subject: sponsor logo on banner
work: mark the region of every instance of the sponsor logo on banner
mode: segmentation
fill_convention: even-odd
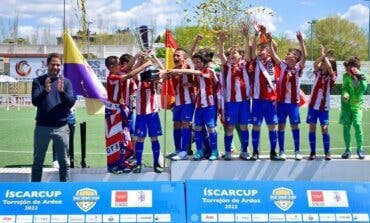
[[[284,211],[287,211],[293,204],[296,199],[296,197],[291,189],[281,187],[273,190],[271,196],[270,194],[270,198],[274,203],[277,207]]]
[[[77,191],[76,192],[75,196],[73,196],[73,199],[76,204],[82,211],[86,212],[90,210],[94,207],[96,203],[100,198],[96,190],[89,188],[84,188]]]
[[[303,214],[303,221],[306,222],[317,222],[319,221],[319,217],[318,214],[310,213],[308,214]]]
[[[268,214],[252,214],[252,221],[255,222],[268,222]]]
[[[56,223],[64,223],[68,221],[68,219],[67,215],[51,215],[51,222]]]
[[[201,216],[201,221],[204,222],[217,222],[217,214],[213,213],[202,213]]]
[[[83,215],[69,215],[68,218],[68,222],[71,223],[84,223],[85,221],[85,216]]]
[[[111,207],[115,208],[132,207],[152,207],[152,190],[113,190],[111,196]]]
[[[285,215],[283,214],[269,214],[269,222],[285,222]]]
[[[102,215],[96,214],[87,214],[86,217],[86,222],[94,223],[98,223],[102,222]]]
[[[13,215],[0,215],[0,219],[1,223],[15,223],[15,216]]]
[[[324,214],[319,214],[319,218],[320,222],[334,222],[336,221],[335,216],[335,214],[323,213]]]
[[[120,222],[136,222],[137,220],[136,214],[121,214],[120,217]]]
[[[368,214],[364,213],[355,213],[351,216],[353,217],[353,221],[356,222],[368,222],[370,221],[369,216]]]
[[[218,214],[218,221],[221,222],[234,222],[234,214]]]
[[[153,222],[153,215],[151,214],[138,214],[137,217],[137,221],[140,222]]]
[[[36,223],[49,223],[50,221],[50,215],[34,215],[33,222]]]
[[[286,221],[289,222],[301,222],[302,220],[302,216],[301,214],[293,213],[291,214],[286,214]]]
[[[104,214],[103,217],[103,222],[107,222],[118,223],[120,218],[119,219],[119,215],[117,214],[112,214],[108,215]]]
[[[251,214],[246,214],[236,213],[235,216],[235,222],[250,222],[252,221]]]
[[[352,215],[348,213],[337,213],[336,216],[336,220],[340,222],[352,222]]]
[[[31,73],[32,69],[28,62],[24,60],[17,62],[15,66],[15,69],[18,75],[24,77],[28,76]]]
[[[309,190],[307,191],[308,203],[309,207],[348,207],[349,205],[348,203],[347,192],[342,190]]]
[[[33,221],[33,215],[19,215],[17,216],[16,217],[16,222],[19,223],[32,223]],[[66,222],[65,220],[64,222]]]
[[[154,222],[171,222],[171,214],[154,214]]]

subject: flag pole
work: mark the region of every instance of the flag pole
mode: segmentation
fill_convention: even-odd
[[[165,90],[166,94],[164,100],[164,135],[163,142],[164,140],[163,146],[164,144],[163,152],[164,150],[163,159],[163,166],[166,167],[166,163],[167,145],[167,132],[166,128],[167,120],[167,107],[166,109],[167,101],[167,84],[165,84]],[[165,30],[165,43],[167,39],[167,27]],[[165,68],[168,68],[168,65],[166,59],[165,62]]]
[[[65,1],[67,0],[64,0],[63,11],[63,34],[65,32],[66,28],[66,2]]]

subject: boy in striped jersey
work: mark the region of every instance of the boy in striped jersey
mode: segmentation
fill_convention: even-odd
[[[336,61],[332,56],[333,50],[329,49],[325,54],[324,47],[320,44],[320,56],[314,63],[314,70],[315,78],[311,94],[306,122],[309,124],[309,139],[310,147],[311,151],[309,156],[309,160],[316,160],[316,127],[317,119],[319,119],[321,126],[322,138],[325,156],[325,160],[331,160],[330,149],[330,136],[328,131],[329,119],[330,96],[330,92],[334,84],[337,75],[336,70]]]
[[[222,70],[220,77],[220,81],[225,102],[225,111],[224,118],[226,126],[224,139],[225,149],[225,153],[224,160],[231,160],[231,147],[233,139],[233,133],[236,125],[240,125],[242,151],[239,158],[246,160],[250,158],[247,150],[249,138],[248,130],[248,126],[250,115],[250,104],[251,86],[247,69],[247,62],[244,58],[244,50],[237,46],[231,48],[228,53],[228,57],[226,57],[224,50],[224,42],[226,38],[226,31],[220,31],[220,53]]]
[[[122,126],[127,126],[128,122],[127,115],[128,113],[128,109],[125,102],[122,97],[122,81],[126,80],[133,77],[152,62],[148,62],[138,67],[125,75],[121,75],[121,67],[118,56],[108,56],[105,60],[105,64],[109,72],[106,84],[108,100],[105,104],[105,133],[107,157],[108,172],[121,173],[124,169],[124,154],[126,148],[132,149],[132,145],[128,129]],[[122,124],[126,121],[126,125]]]
[[[208,66],[212,60],[213,56],[213,52],[206,49],[203,49],[196,53],[191,57],[193,61],[195,70],[191,69],[173,69],[168,71],[170,75],[178,73],[196,75],[196,84],[198,91],[197,98],[195,104],[196,107],[194,121],[195,136],[195,140],[197,151],[193,158],[195,160],[200,160],[204,158],[204,153],[202,148],[203,140],[202,127],[205,125],[208,131],[212,152],[210,158],[208,159],[212,161],[218,159],[217,141],[216,122],[217,114],[215,96],[215,85],[217,82],[217,78],[215,72]]]
[[[300,153],[300,133],[299,129],[300,117],[299,113],[300,89],[300,80],[302,75],[302,71],[305,65],[306,57],[307,53],[302,34],[301,32],[297,32],[296,35],[300,45],[300,49],[289,49],[284,61],[280,59],[272,46],[270,33],[267,37],[270,41],[270,45],[271,55],[276,64],[278,64],[280,71],[279,79],[277,85],[278,92],[277,103],[278,129],[279,155],[280,160],[286,160],[284,144],[286,120],[289,117],[293,136],[295,157],[296,160],[301,160],[302,156]]]

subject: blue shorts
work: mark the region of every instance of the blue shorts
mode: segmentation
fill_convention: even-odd
[[[312,108],[309,108],[308,111],[307,116],[306,123],[311,124],[315,124],[317,123],[317,119],[319,119],[321,125],[329,125],[329,111],[327,110],[316,110]]]
[[[148,132],[149,137],[154,137],[163,135],[162,134],[162,132],[161,125],[159,117],[158,112],[157,112],[145,115],[138,115],[136,116],[135,129],[135,136],[142,138],[145,138]]]
[[[260,126],[262,125],[263,117],[265,120],[267,125],[272,125],[277,124],[278,118],[277,120],[277,115],[275,103],[274,101],[263,100],[257,99],[253,99],[252,105],[251,124],[255,125]]]
[[[128,116],[128,125],[130,133],[131,134],[133,134],[135,130],[135,124],[136,114],[132,111],[131,110]]]
[[[194,108],[194,104],[187,104],[183,105],[179,105],[174,107],[173,110],[173,121],[175,122],[184,121],[188,121],[188,122],[192,121],[193,116],[195,107]]]
[[[209,107],[200,108],[196,108],[195,112],[194,123],[195,126],[204,126],[204,125],[208,128],[212,128],[216,127],[216,119],[217,115],[216,106],[207,106]]]
[[[249,124],[250,120],[250,101],[248,100],[249,101],[235,102],[226,102],[225,107],[225,120],[226,124],[230,125],[234,125],[239,124],[245,125]]]
[[[301,122],[300,119],[299,109],[298,104],[288,103],[282,103],[278,102],[277,107],[278,124],[286,124],[286,120],[288,116],[289,118],[291,126],[292,125],[297,125]]]

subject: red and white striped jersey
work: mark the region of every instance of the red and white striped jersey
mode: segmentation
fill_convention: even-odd
[[[303,67],[302,66],[300,62],[299,62],[292,68],[288,68],[288,66],[284,60],[280,64],[280,76],[278,80],[278,87],[277,85],[278,93],[278,102],[285,103],[290,103],[295,104],[299,103],[300,99],[300,81],[302,74]]]
[[[194,103],[195,95],[195,88],[196,90],[195,83],[195,78],[193,75],[181,74],[171,78],[175,92],[175,104],[176,106]],[[189,69],[190,67],[191,66],[187,65],[182,69]]]
[[[315,77],[315,78],[311,93],[311,95],[309,104],[309,108],[312,108],[316,110],[329,110],[330,106],[330,92],[334,85],[336,77],[336,75],[335,74],[334,79],[328,74],[323,74],[320,70],[315,72],[314,71]]]
[[[138,115],[144,115],[153,113],[159,111],[159,104],[157,95],[156,90],[156,84],[153,82],[147,82],[136,80],[137,87],[136,98],[136,111]]]
[[[238,64],[232,64],[228,62],[222,66],[222,71],[220,79],[221,84],[224,96],[225,96],[225,102],[235,102],[246,101],[250,97],[251,93],[251,86],[249,76],[247,70],[247,63],[244,59]]]
[[[260,99],[272,101],[276,101],[277,97],[276,83],[279,76],[279,69],[276,65],[271,58],[269,58],[265,61],[261,61],[261,60],[257,58],[254,62],[253,60],[252,66],[254,70],[253,81],[253,98],[256,99]]]
[[[135,108],[134,103],[134,98],[131,96],[134,96],[136,94],[137,86],[134,80],[132,79],[122,80],[122,98],[124,102],[128,107],[131,111],[132,110],[134,106]]]
[[[107,92],[107,98],[109,102],[117,104],[121,103],[122,96],[121,81],[121,75],[117,74],[109,74],[107,78],[106,86]]]
[[[210,68],[206,68],[202,70],[201,69],[201,74],[197,77],[196,81],[197,81],[198,92],[196,100],[196,106],[197,108],[206,107],[210,106],[215,105],[215,93],[216,75],[214,71]]]

